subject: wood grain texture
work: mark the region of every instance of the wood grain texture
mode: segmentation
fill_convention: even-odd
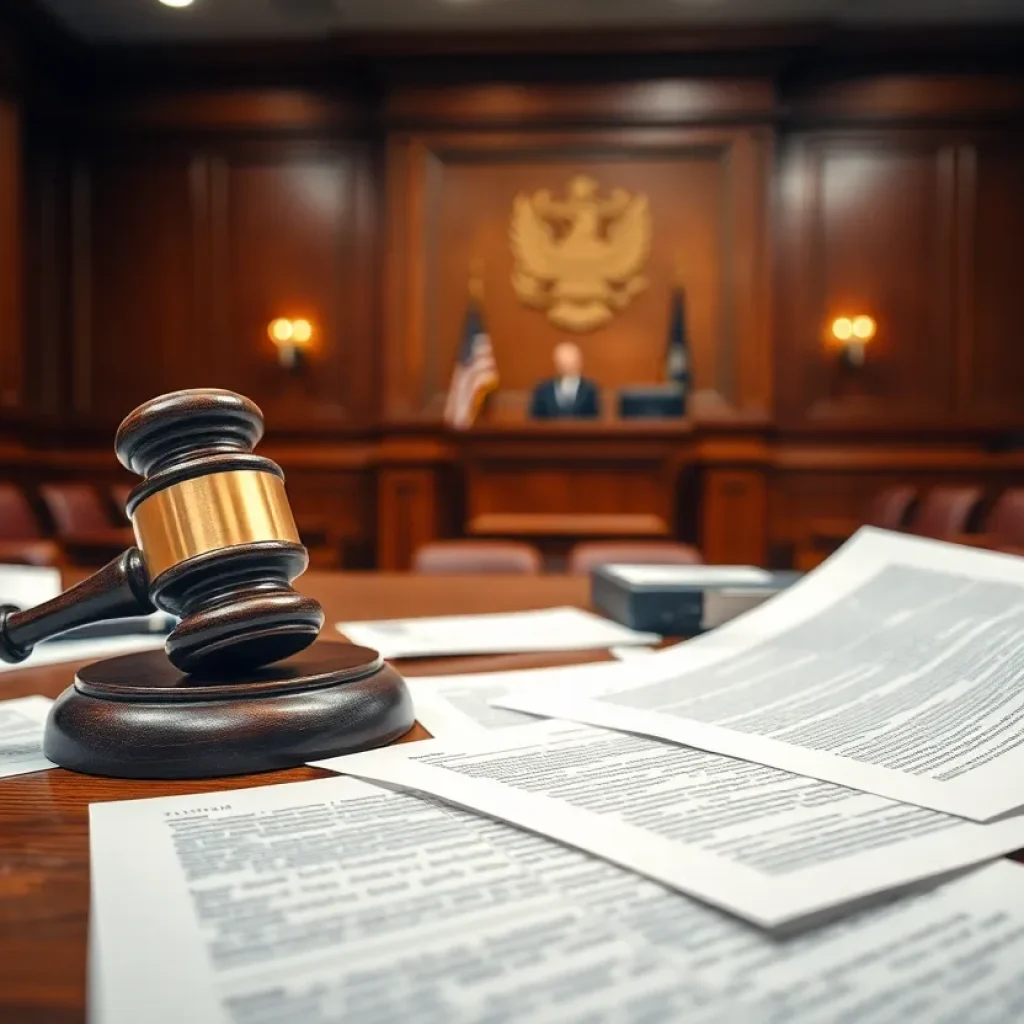
[[[789,151],[787,228],[794,232],[784,289],[790,315],[776,357],[779,417],[786,421],[845,422],[885,420],[898,430],[900,423],[935,420],[949,414],[952,404],[954,361],[954,150],[942,141],[875,135],[818,136],[799,140]],[[836,317],[869,314],[877,323],[877,334],[868,346],[865,365],[855,371],[843,366],[829,326]]]
[[[302,768],[226,779],[179,782],[110,780],[79,775],[59,769],[0,781],[0,1018],[7,1024],[80,1024],[84,1021],[87,929],[89,900],[88,805],[95,802],[221,791],[329,777],[327,771]],[[402,576],[309,574],[301,579],[304,592],[325,604],[331,622],[357,617],[502,611],[567,604],[587,606],[588,580],[574,578],[517,580],[407,578]],[[591,655],[515,656],[398,663],[404,674],[499,670],[574,663],[608,657],[597,651]],[[54,697],[67,686],[80,662],[3,674],[3,698],[39,693]],[[419,725],[401,741],[423,739],[428,735]]]
[[[0,410],[15,410],[23,403],[24,367],[22,338],[24,318],[23,290],[22,126],[21,111],[16,101],[0,94],[0,324],[3,328],[0,337]]]
[[[611,82],[565,83],[556,88],[545,85],[477,83],[397,89],[388,95],[384,112],[388,124],[395,127],[430,124],[513,127],[527,122],[553,123],[559,125],[591,122],[624,124],[673,125],[689,121],[705,124],[711,121],[750,120],[774,114],[777,91],[768,79],[657,79],[635,82]]]
[[[192,385],[195,364],[213,341],[200,296],[210,275],[204,260],[202,208],[206,195],[204,167],[189,154],[146,150],[137,154],[121,151],[104,154],[79,167],[75,176],[74,231],[74,346],[73,391],[75,412],[115,422],[154,395]]]
[[[395,133],[388,148],[387,193],[390,217],[385,283],[385,417],[390,420],[439,420],[466,310],[469,273],[474,262],[482,267],[484,319],[492,339],[501,384],[484,411],[487,422],[522,422],[532,385],[552,373],[551,350],[566,334],[548,322],[543,312],[523,305],[511,286],[513,259],[508,232],[515,195],[546,188],[559,197],[574,174],[586,172],[598,181],[603,195],[615,187],[647,195],[656,227],[645,275],[651,284],[607,325],[579,337],[587,373],[604,389],[606,414],[614,415],[615,391],[624,385],[663,382],[672,285],[681,279],[688,295],[688,322],[695,389],[693,410],[767,410],[771,395],[767,372],[770,341],[766,280],[768,137],[756,129],[693,129],[525,132]]]
[[[369,254],[360,248],[354,225],[363,216],[358,207],[358,154],[326,146],[276,144],[211,158],[210,168],[212,272],[208,308],[212,318],[214,342],[203,366],[194,368],[257,400],[277,431],[330,429],[366,416],[368,409],[367,369],[372,350],[369,333]],[[309,320],[314,333],[304,365],[294,372],[283,369],[266,327],[277,317]]]
[[[1024,424],[1024,347],[1020,343],[1020,332],[1024,317],[1024,272],[1021,268],[1019,241],[1024,235],[1024,196],[1019,185],[1024,178],[1024,146],[1019,139],[990,133],[961,148],[958,152],[960,235],[957,401],[957,412],[969,418],[996,424]]]
[[[523,40],[455,41],[374,40],[318,47],[211,48],[204,53],[103,53],[94,89],[78,90],[72,63],[47,96],[4,97],[17,116],[21,163],[0,160],[0,191],[8,168],[22,167],[20,224],[1,234],[17,257],[0,274],[0,296],[17,296],[24,307],[20,340],[5,335],[1,371],[17,383],[0,441],[0,474],[34,489],[49,478],[123,482],[108,458],[110,428],[137,400],[194,383],[235,386],[263,406],[297,515],[317,536],[322,564],[403,566],[421,540],[479,532],[493,535],[577,522],[588,536],[616,515],[678,539],[696,539],[704,526],[728,554],[708,485],[720,469],[762,474],[773,496],[776,470],[842,472],[837,513],[856,515],[860,474],[958,472],[970,459],[987,481],[989,450],[1024,425],[1024,364],[1016,332],[1024,289],[1016,257],[1024,207],[1019,127],[1024,116],[1024,78],[997,59],[1010,37],[990,38],[983,74],[967,72],[947,58],[967,37],[847,36],[873,48],[871,65],[816,32],[789,41],[769,32],[735,36],[726,53],[698,54],[712,36],[688,36],[688,75],[663,60],[615,62],[576,40],[548,40],[573,58],[536,61]],[[561,334],[513,294],[508,229],[513,194],[540,187],[558,190],[580,170],[595,172],[602,186],[645,190],[656,215],[650,286],[605,328],[582,338],[587,367],[605,391],[606,419],[566,446],[523,423],[525,400]],[[695,387],[688,432],[658,440],[612,417],[617,389],[661,377],[668,322],[668,287],[680,266],[687,286]],[[493,336],[502,384],[469,437],[454,437],[440,425],[440,412],[462,326],[470,262],[484,264],[484,313]],[[880,328],[861,372],[844,371],[826,335],[832,316],[857,311],[874,315]],[[276,315],[307,316],[317,330],[310,364],[295,374],[278,366],[265,326]],[[780,523],[756,494],[742,516],[765,514],[760,531],[767,554],[787,548],[793,530],[821,510],[816,498]],[[918,73],[889,66],[911,43],[934,63]],[[337,69],[329,55],[343,51],[360,67]],[[642,44],[662,52],[667,37]]]
[[[379,531],[377,564],[384,570],[399,570],[409,568],[416,548],[438,537],[441,516],[436,475],[431,469],[415,468],[386,468],[378,475],[378,511]]]
[[[214,96],[209,110],[201,102],[158,105],[151,121],[119,123],[119,132],[96,132],[79,156],[74,177],[72,249],[75,411],[86,420],[104,425],[154,393],[213,383],[248,393],[265,409],[279,433],[347,429],[363,424],[374,408],[372,346],[374,215],[366,147],[334,138],[335,127],[312,97]],[[307,359],[294,370],[283,367],[266,329],[278,317],[309,320],[314,332]],[[207,129],[245,117],[258,123],[263,134],[210,133]],[[295,137],[307,118],[313,118],[320,134]],[[160,114],[189,116],[190,132]]]

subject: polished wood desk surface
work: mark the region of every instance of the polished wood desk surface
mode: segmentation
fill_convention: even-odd
[[[90,803],[249,787],[327,777],[322,770],[299,768],[287,771],[204,781],[146,782],[88,777],[58,769],[0,780],[0,1021],[4,1024],[80,1024],[85,1018],[87,928],[89,901],[88,807]],[[323,637],[331,637],[335,622],[358,619],[511,611],[562,605],[588,607],[589,581],[584,577],[437,577],[396,574],[310,573],[298,580],[297,588],[322,602],[327,617]],[[514,669],[608,659],[605,652],[458,658],[398,662],[403,674],[420,675]],[[54,698],[70,683],[80,661],[0,674],[0,700],[39,693]],[[429,737],[418,724],[404,741]]]

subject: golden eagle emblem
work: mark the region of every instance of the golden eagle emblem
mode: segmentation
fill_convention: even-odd
[[[598,183],[586,176],[576,176],[569,182],[567,199],[556,201],[546,189],[529,196],[520,194],[514,199],[509,239],[515,261],[511,282],[521,302],[547,310],[548,320],[559,328],[581,332],[600,327],[612,317],[613,311],[623,309],[648,283],[640,273],[650,253],[651,223],[647,196],[615,188],[607,198],[598,197]]]

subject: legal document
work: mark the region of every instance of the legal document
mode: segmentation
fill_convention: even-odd
[[[495,707],[495,702],[527,688],[548,688],[586,684],[588,693],[600,692],[602,681],[611,686],[621,685],[621,668],[615,663],[599,663],[585,665],[514,671],[443,676],[409,677],[406,682],[413,700],[417,720],[433,737],[441,738],[537,722],[538,716]],[[650,653],[649,648],[635,648]]]
[[[43,756],[42,745],[45,722],[52,701],[42,696],[32,696],[0,702],[0,778],[37,772],[56,767]]]
[[[618,645],[646,645],[660,641],[659,635],[635,631],[589,612],[571,607],[556,608],[508,613],[415,618],[376,621],[338,623],[336,628],[355,643],[377,650],[384,658],[561,651],[609,648]]]
[[[340,778],[278,786],[91,806],[90,1024],[326,1024],[349,1020],[369,1024],[679,1024],[821,1024],[824,1006],[830,1021],[851,1020],[873,1024],[987,1024],[1018,1019],[1024,1000],[1024,869],[1007,861],[783,942],[643,878],[536,836],[435,803]]]
[[[819,568],[768,601],[718,629],[650,658],[665,669],[661,679],[622,676],[622,686],[588,694],[584,685],[563,692],[533,691],[501,698],[503,707],[649,735],[757,762],[982,822],[1024,808],[1024,558],[865,528]]]
[[[983,862],[1024,847],[1024,817],[983,825],[756,764],[644,737],[562,722],[545,722],[365,752],[314,762],[319,767],[433,796],[519,826],[602,857],[767,928],[789,925],[891,890]]]
[[[62,592],[62,578],[60,570],[52,567],[9,565],[0,565],[0,605],[12,605],[24,610],[56,597]]]

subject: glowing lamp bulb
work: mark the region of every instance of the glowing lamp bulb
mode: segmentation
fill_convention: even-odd
[[[276,343],[286,343],[291,341],[294,336],[295,326],[291,321],[284,318],[277,318],[270,323],[268,327],[268,334],[272,341]]]
[[[847,341],[853,336],[854,330],[853,324],[849,318],[843,317],[834,320],[831,327],[832,333],[835,338],[840,341]]]
[[[864,315],[859,315],[852,320],[852,332],[855,337],[863,341],[867,341],[874,337],[876,330],[876,326],[875,322],[871,317]]]
[[[295,343],[302,344],[308,343],[311,340],[313,331],[312,326],[309,321],[302,319],[291,322],[292,339]]]

